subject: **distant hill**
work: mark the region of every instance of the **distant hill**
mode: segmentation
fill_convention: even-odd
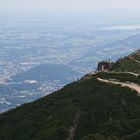
[[[81,74],[77,72],[72,69],[71,67],[59,64],[42,64],[38,66],[26,71],[22,73],[20,73],[11,77],[12,81],[17,82],[22,82],[26,80],[35,80],[39,82],[50,81],[52,81],[57,80],[61,82],[59,83],[67,84],[65,83],[72,82],[77,76],[77,79],[80,75]]]
[[[0,113],[16,107],[24,103],[31,102],[35,100],[53,92],[61,88],[65,85],[71,82],[77,80],[80,76],[81,78],[81,74],[73,70],[71,67],[63,65],[55,64],[42,64],[26,71],[15,75],[11,77],[13,79],[4,84],[0,84]]]
[[[126,84],[135,83],[140,89],[140,78],[134,74],[130,73],[122,73],[116,72],[111,72],[89,73],[79,80],[70,84],[66,86],[62,89],[38,100],[31,103],[25,104],[17,108],[7,112],[0,115],[0,140],[139,140],[140,136],[140,93],[131,88],[122,86],[119,84],[115,84],[111,82],[104,82],[99,80],[99,78],[109,80],[122,82]]]

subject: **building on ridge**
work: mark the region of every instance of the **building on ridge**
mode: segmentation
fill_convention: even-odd
[[[98,66],[97,71],[109,71],[111,68],[111,64],[110,60],[106,61],[103,61],[98,63]]]

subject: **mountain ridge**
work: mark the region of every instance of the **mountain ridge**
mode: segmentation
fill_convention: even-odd
[[[72,81],[73,81],[73,79],[77,76],[75,75],[80,75],[80,73],[79,73],[71,68],[71,67],[60,64],[41,64],[37,66],[33,68],[32,68],[27,71],[20,73],[11,77],[12,81],[17,82],[22,82],[26,80],[33,80],[40,81],[42,82],[47,80],[50,81],[58,80],[62,83],[68,83]],[[70,78],[71,76],[71,80]],[[70,79],[67,79],[68,78]]]
[[[112,69],[114,71],[121,72],[121,71],[125,72],[129,72],[140,73],[140,52],[139,54],[140,50],[140,49],[139,49],[135,51],[129,55],[116,61],[113,66]]]
[[[128,87],[124,87],[118,84],[108,83],[101,81],[98,78],[109,80],[116,80],[120,82],[127,83],[135,83],[140,85],[140,80],[139,76],[128,72],[121,68],[119,72],[115,71],[115,67],[114,71],[108,72],[104,72],[92,73],[88,74],[79,80],[67,85],[62,89],[51,94],[45,97],[31,103],[22,105],[16,109],[6,112],[0,115],[0,139],[5,140],[70,140],[139,140],[140,134],[140,97],[137,92]],[[126,66],[129,68],[130,64]]]

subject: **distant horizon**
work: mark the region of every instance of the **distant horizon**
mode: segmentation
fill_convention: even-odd
[[[63,23],[67,24],[71,23],[76,24],[76,22],[86,23],[88,24],[92,24],[93,27],[97,27],[95,25],[109,28],[113,26],[114,29],[114,27],[118,29],[120,29],[116,26],[122,27],[125,26],[129,26],[124,28],[127,29],[139,29],[140,25],[140,15],[136,14],[135,13],[134,11],[126,14],[125,11],[122,15],[121,12],[122,11],[116,11],[112,12],[106,11],[106,12],[95,10],[97,11],[92,11],[88,10],[90,11],[86,11],[79,12],[81,11],[74,12],[76,11],[70,12],[64,12],[60,11],[56,13],[51,12],[46,14],[47,13],[41,14],[20,14],[2,15],[0,14],[1,21],[0,22],[1,23],[5,21],[7,21],[4,23],[8,24],[8,20],[12,20],[11,21],[13,24],[15,19],[19,20],[26,19],[25,22],[34,20],[37,21],[37,20],[41,22],[49,21],[57,23],[57,20],[59,23]]]
[[[68,0],[24,0],[0,0],[0,17],[6,17],[10,16],[14,17],[18,16],[20,17],[25,16],[23,17],[35,16],[33,17],[48,15],[64,15],[62,14],[69,15],[82,15],[86,14],[85,15],[89,14],[99,16],[97,15],[108,16],[113,16],[113,15],[117,17],[125,17],[123,18],[133,17],[133,16],[138,18],[139,17],[140,7],[140,1],[138,0],[118,0],[116,1],[108,0]]]

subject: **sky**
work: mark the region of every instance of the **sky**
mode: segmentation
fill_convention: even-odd
[[[0,15],[20,14],[37,14],[57,13],[62,11],[63,12],[70,12],[74,11],[77,12],[84,11],[82,12],[91,11],[100,11],[107,12],[116,11],[124,13],[133,12],[138,13],[136,12],[140,11],[140,0],[0,0]]]

